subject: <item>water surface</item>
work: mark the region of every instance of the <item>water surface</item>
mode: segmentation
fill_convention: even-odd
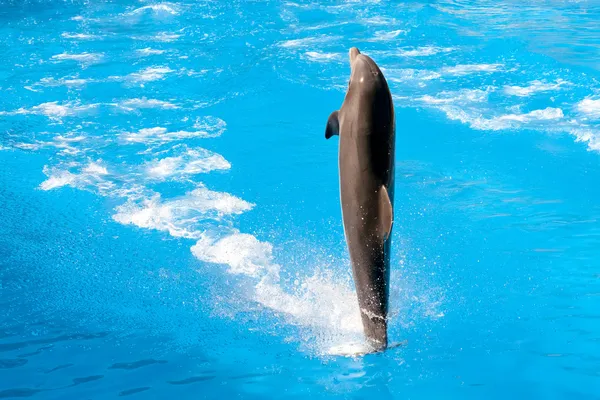
[[[457,1],[416,2],[144,1],[55,1],[3,2],[0,12],[0,253],[0,398],[72,399],[133,398],[332,398],[597,398],[600,391],[600,268],[599,261],[600,133],[600,8],[595,1]],[[347,358],[336,353],[361,344],[362,332],[341,222],[337,164],[337,139],[323,139],[327,116],[341,105],[349,77],[348,50],[352,45],[374,58],[382,68],[394,95],[397,123],[396,195],[392,263],[390,340],[405,344],[381,354]]]

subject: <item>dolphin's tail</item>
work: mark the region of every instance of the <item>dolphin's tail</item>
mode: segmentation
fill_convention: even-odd
[[[389,271],[389,253],[391,242],[390,238],[380,247],[371,242],[372,257],[369,262],[359,262],[353,266],[353,272],[361,315],[364,333],[368,343],[372,347],[374,351],[381,351],[386,349],[388,345],[388,322],[389,280],[390,276]]]
[[[388,337],[387,333],[388,323],[387,315],[388,313],[388,278],[384,264],[372,269],[369,274],[355,274],[355,280],[358,300],[362,321],[364,333],[368,343],[375,351],[381,351],[386,349],[388,344]]]
[[[388,346],[387,325],[387,319],[384,317],[373,315],[367,315],[363,310],[362,315],[362,320],[366,339],[369,346],[376,352],[385,350]]]

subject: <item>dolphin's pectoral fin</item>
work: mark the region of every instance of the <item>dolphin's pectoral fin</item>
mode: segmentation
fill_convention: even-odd
[[[335,135],[339,135],[339,129],[338,110],[335,110],[337,111],[332,112],[329,117],[327,123],[326,131],[325,134],[325,138],[328,139],[331,137]]]
[[[381,227],[383,234],[384,240],[387,240],[390,234],[392,228],[393,220],[393,211],[392,206],[386,187],[382,186],[379,192],[380,218]]]

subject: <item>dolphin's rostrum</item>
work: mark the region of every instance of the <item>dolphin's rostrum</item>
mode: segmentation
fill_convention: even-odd
[[[393,222],[395,132],[394,108],[389,87],[380,69],[372,59],[354,47],[349,50],[351,75],[347,92],[341,108],[329,115],[325,135],[326,139],[339,134],[339,176],[341,203],[344,231],[352,265],[353,274],[365,335],[374,351],[384,350],[388,346],[387,327],[389,290],[391,234]]]

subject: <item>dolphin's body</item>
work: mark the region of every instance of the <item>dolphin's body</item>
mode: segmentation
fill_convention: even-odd
[[[393,102],[387,83],[380,69],[373,60],[354,47],[350,51],[351,76],[346,96],[340,110],[330,114],[325,135],[327,139],[334,135],[339,135],[339,170],[341,205],[346,240],[352,265],[354,279],[365,335],[374,351],[384,350],[388,345],[387,324],[390,271],[389,267],[393,213],[395,138],[395,122]]]

